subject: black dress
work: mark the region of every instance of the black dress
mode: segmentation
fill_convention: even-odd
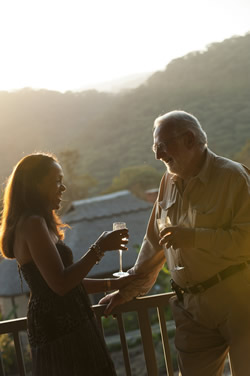
[[[50,289],[33,262],[30,262],[19,267],[30,288],[31,292],[28,308],[27,320],[28,324],[28,334],[32,355],[32,375],[37,376],[111,376],[116,375],[112,361],[109,355],[104,341],[98,329],[88,296],[82,284],[79,285],[63,296],[59,296]],[[56,245],[65,266],[69,266],[73,262],[72,251],[61,241]]]

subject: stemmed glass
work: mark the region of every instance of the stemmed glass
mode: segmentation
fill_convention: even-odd
[[[157,224],[159,231],[161,231],[165,228],[173,226],[172,225],[170,219],[167,215],[166,217],[164,217],[157,219]],[[175,260],[175,255],[174,253],[175,251],[171,245],[170,247],[166,249],[171,253],[171,259],[170,261]],[[170,271],[176,271],[184,269],[184,267],[182,266],[176,265],[174,261],[174,265],[172,270],[171,268]]]
[[[112,274],[117,277],[125,276],[129,275],[129,273],[122,270],[122,253],[123,251],[119,249],[120,263],[119,272],[116,272]],[[126,228],[126,223],[124,222],[114,222],[113,225],[113,230],[117,230]]]

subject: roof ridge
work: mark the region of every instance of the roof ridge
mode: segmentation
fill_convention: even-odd
[[[131,195],[131,192],[127,190],[121,190],[123,191],[119,191],[108,194],[97,196],[90,198],[78,200],[73,201],[72,203],[73,207],[74,205],[77,206],[87,203],[97,202],[99,201],[108,200],[114,198],[121,197],[119,196]]]
[[[78,223],[84,221],[92,221],[96,219],[109,218],[110,218],[114,217],[114,213],[112,213],[105,215],[101,215],[99,216],[97,215],[90,218],[85,217],[87,216],[82,216],[82,217],[77,219],[67,220],[68,225],[69,224],[73,224]],[[149,206],[147,207],[142,207],[132,210],[134,209],[132,209],[128,211],[121,211],[118,213],[116,213],[120,215],[118,216],[125,214],[138,212],[142,211],[146,211],[151,207]]]

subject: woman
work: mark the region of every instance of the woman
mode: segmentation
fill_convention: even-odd
[[[27,155],[17,164],[9,178],[5,191],[4,196],[0,238],[0,245],[3,256],[7,258],[16,258],[20,269],[30,288],[31,292],[27,316],[28,322],[28,333],[32,354],[33,375],[40,376],[116,375],[114,367],[103,340],[98,331],[87,293],[109,290],[118,289],[128,283],[132,276],[117,279],[103,280],[84,279],[94,264],[98,263],[106,251],[120,249],[127,250],[126,246],[128,235],[128,229],[104,232],[78,262],[73,263],[72,251],[63,242],[65,225],[61,221],[54,211],[59,209],[65,187],[62,169],[55,157],[49,154],[40,154]]]

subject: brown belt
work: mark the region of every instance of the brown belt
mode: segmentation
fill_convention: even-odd
[[[230,266],[227,268],[219,272],[207,280],[193,286],[183,288],[178,285],[171,278],[171,284],[172,290],[176,292],[178,298],[182,300],[182,294],[185,293],[190,293],[195,294],[203,292],[209,288],[215,285],[221,281],[235,274],[240,271],[244,270],[247,266],[247,264],[250,264],[250,260],[247,262],[235,265]]]

